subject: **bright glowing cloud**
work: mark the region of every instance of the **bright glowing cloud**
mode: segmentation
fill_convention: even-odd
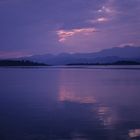
[[[114,11],[111,7],[103,6],[102,5],[101,9],[98,10],[99,13],[113,13]]]
[[[68,38],[73,36],[77,34],[82,35],[89,35],[94,32],[97,32],[97,29],[93,28],[78,28],[78,29],[64,30],[59,30],[56,32],[59,38],[59,42],[63,42],[67,40]]]
[[[100,18],[98,18],[97,21],[100,22],[104,22],[108,21],[108,18],[102,17]]]
[[[96,13],[96,16],[94,15],[96,18],[88,20],[86,21],[89,23],[97,24],[100,23],[105,23],[109,21],[111,21],[116,18],[116,13],[117,13],[116,9],[114,5],[114,0],[107,0],[107,2],[103,4],[102,5],[94,14]]]
[[[105,2],[102,6],[97,12],[103,14],[112,14],[116,12],[116,10],[114,6],[115,4],[115,0],[107,0],[106,3]]]
[[[104,23],[110,20],[109,19],[109,18],[104,17],[100,17],[100,18],[88,20],[89,23]]]

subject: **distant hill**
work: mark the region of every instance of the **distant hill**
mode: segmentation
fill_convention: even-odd
[[[58,55],[49,54],[39,55],[34,55],[29,57],[21,58],[22,59],[39,62],[40,63],[46,63],[52,65],[62,65],[83,63],[90,63],[88,64],[94,63],[98,63],[102,64],[109,63],[114,63],[120,61],[133,61],[137,63],[138,62],[139,64],[140,60],[140,47],[128,46],[124,46],[126,47],[118,47],[106,49],[103,50],[98,52],[86,53],[76,53],[72,54],[66,53],[62,53]]]
[[[26,60],[27,61],[21,60],[0,60],[0,66],[46,66],[46,64],[33,62]]]

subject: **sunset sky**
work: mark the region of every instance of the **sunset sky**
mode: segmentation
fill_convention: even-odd
[[[101,50],[107,48],[122,46],[128,44],[136,46],[140,46],[140,0],[0,0],[0,57],[6,58],[7,57],[16,57],[37,54],[53,53],[53,54],[65,52],[75,53],[76,52],[92,52]]]

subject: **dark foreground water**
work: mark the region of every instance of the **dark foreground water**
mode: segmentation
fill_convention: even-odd
[[[132,140],[136,140],[140,139],[140,69],[129,67],[125,68],[119,67],[120,68],[114,66],[113,68],[105,67],[88,68],[15,68],[0,68],[0,140]]]

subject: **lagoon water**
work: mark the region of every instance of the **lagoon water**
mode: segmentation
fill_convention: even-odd
[[[74,67],[66,68],[68,67],[32,68],[0,68],[0,140],[132,140],[136,140],[140,139],[140,67],[136,66],[128,66],[96,67],[88,67]]]

